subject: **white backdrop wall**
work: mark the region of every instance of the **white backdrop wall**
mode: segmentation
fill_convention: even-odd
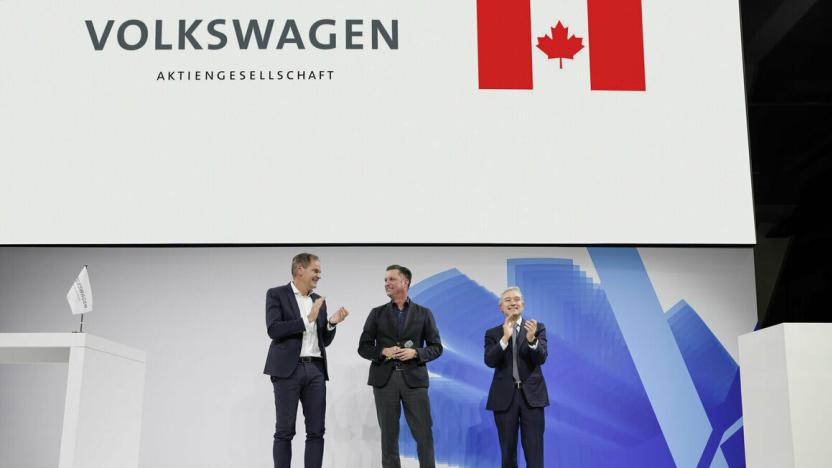
[[[66,290],[82,265],[89,265],[96,309],[85,319],[85,331],[146,351],[148,358],[140,463],[143,468],[271,467],[271,442],[274,420],[272,389],[267,377],[261,374],[269,341],[264,328],[264,299],[267,288],[288,282],[290,260],[299,248],[48,248],[0,247],[0,332],[65,332],[77,329],[77,317],[71,316],[65,299]],[[599,279],[586,248],[310,247],[322,259],[323,277],[318,286],[332,310],[342,305],[352,312],[329,349],[330,362],[325,466],[363,468],[380,465],[378,432],[371,391],[366,382],[368,364],[356,354],[358,336],[369,309],[387,301],[381,285],[385,266],[399,262],[414,270],[414,282],[455,267],[497,295],[506,287],[506,258],[570,258],[595,283]],[[701,249],[643,248],[638,250],[665,312],[682,298],[691,305],[733,358],[737,357],[737,336],[752,329],[756,318],[752,255],[751,249]],[[55,466],[58,442],[65,367],[3,365],[0,374],[0,467],[24,468]],[[302,453],[303,428],[299,424],[294,453]],[[501,320],[496,311],[486,311],[495,325]],[[558,382],[550,382],[550,393],[557,391]],[[295,457],[295,466],[301,466],[302,457]]]

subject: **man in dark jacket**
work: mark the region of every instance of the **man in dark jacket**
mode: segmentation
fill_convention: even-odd
[[[382,458],[382,468],[400,468],[398,441],[401,409],[404,408],[406,420],[416,442],[420,468],[435,468],[435,463],[428,387],[429,381],[426,363],[440,356],[443,349],[435,320],[430,310],[412,302],[408,296],[412,275],[408,268],[392,264],[385,272],[385,291],[391,301],[372,310],[367,318],[359,343],[358,351],[361,356],[371,361],[368,382],[373,387],[377,416],[381,432]]]
[[[348,311],[342,307],[327,320],[325,298],[312,292],[321,277],[321,268],[319,258],[313,254],[301,253],[292,258],[292,280],[289,284],[269,289],[266,298],[266,321],[268,335],[272,340],[268,353],[264,373],[270,376],[274,391],[276,414],[276,426],[273,445],[274,468],[289,468],[291,463],[291,441],[294,436],[298,403],[302,404],[306,427],[305,468],[321,468],[323,455],[326,400],[325,380],[328,380],[326,348],[334,338],[337,324],[346,318]]]
[[[488,410],[493,411],[501,449],[503,468],[517,468],[517,443],[519,430],[528,468],[543,468],[544,407],[549,405],[547,388],[540,366],[546,361],[548,350],[544,324],[521,317],[524,307],[522,295],[519,288],[513,287],[501,293],[499,305],[505,317],[503,324],[486,331],[484,357],[486,365],[495,369],[486,406]]]

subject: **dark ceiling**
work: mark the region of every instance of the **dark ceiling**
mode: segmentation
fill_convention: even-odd
[[[832,2],[812,0],[740,0],[741,7],[750,146],[758,243],[755,252],[760,317],[763,327],[783,322],[832,322],[828,298],[832,288],[832,211],[826,205],[832,197],[832,20]]]

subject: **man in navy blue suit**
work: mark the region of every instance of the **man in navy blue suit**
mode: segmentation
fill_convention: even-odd
[[[326,354],[326,348],[334,338],[337,324],[346,318],[348,311],[342,307],[327,320],[325,298],[313,292],[321,276],[321,266],[318,256],[303,252],[293,257],[291,269],[292,280],[289,284],[269,289],[266,296],[266,320],[268,336],[272,339],[263,373],[270,376],[274,391],[276,414],[276,424],[273,446],[274,468],[291,468],[291,441],[294,436],[298,403],[302,405],[305,420],[306,436],[304,463],[305,468],[320,468],[323,458],[326,400],[325,382],[328,378]]]
[[[487,401],[486,408],[494,413],[501,450],[503,468],[517,468],[518,429],[528,468],[543,468],[544,407],[549,405],[548,392],[540,366],[545,363],[548,354],[545,328],[542,323],[522,318],[524,303],[520,288],[512,287],[501,293],[499,306],[505,317],[503,324],[486,331],[484,357],[486,365],[495,369]]]

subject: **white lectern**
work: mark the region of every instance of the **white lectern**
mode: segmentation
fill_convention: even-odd
[[[829,438],[832,433],[832,323],[786,323],[740,336],[739,347],[746,461],[749,468],[803,468],[832,466],[832,443]]]
[[[95,336],[83,333],[15,333],[0,335],[0,363],[68,362],[68,376],[58,468],[136,468],[138,460],[145,371],[145,353]]]

